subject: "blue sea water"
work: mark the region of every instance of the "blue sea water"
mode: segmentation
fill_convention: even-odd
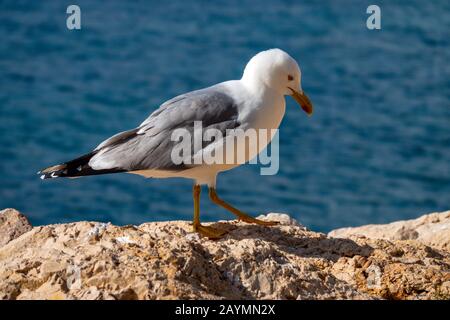
[[[428,212],[450,209],[450,3],[446,1],[375,1],[381,7],[382,30],[366,29],[366,9],[373,1],[112,1],[76,0],[81,9],[82,30],[70,32],[66,27],[66,1],[21,1],[13,0],[0,3],[0,208],[13,207],[25,213],[34,225],[83,220],[110,221],[117,224],[136,224],[148,221],[192,218],[191,182],[183,179],[147,180],[138,176],[122,174],[91,177],[73,180],[60,179],[41,181],[35,173],[39,169],[83,154],[114,133],[135,127],[164,101],[178,94],[230,79],[240,78],[244,65],[253,54],[274,47],[282,48],[299,61],[303,72],[303,87],[315,105],[315,115],[309,119],[289,97],[287,112],[280,129],[280,172],[274,176],[259,176],[259,166],[244,166],[219,175],[218,190],[223,198],[253,215],[269,212],[287,212],[312,229],[327,231],[333,228],[413,218]],[[202,220],[207,221],[231,218],[230,214],[210,203],[204,192],[202,196]]]

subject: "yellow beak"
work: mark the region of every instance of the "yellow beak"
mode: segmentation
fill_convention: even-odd
[[[313,111],[313,107],[311,102],[307,96],[303,93],[301,93],[289,87],[289,88],[292,92],[291,96],[295,99],[295,100],[301,107],[309,116],[312,115]]]

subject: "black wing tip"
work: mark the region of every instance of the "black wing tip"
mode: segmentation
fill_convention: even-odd
[[[89,166],[89,160],[98,152],[94,150],[94,151],[73,160],[60,164],[55,165],[41,170],[37,172],[42,180],[62,177],[71,178],[85,176],[100,175],[104,174],[125,172],[129,170],[121,168],[100,169],[96,170]]]
[[[40,175],[40,179],[44,180],[47,179],[51,179],[61,177],[71,177],[84,175],[84,168],[90,168],[88,164],[89,161],[96,152],[94,151],[80,157],[64,163],[58,164],[45,168],[41,170],[36,173]]]
[[[85,176],[101,175],[106,174],[127,172],[127,170],[119,168],[103,169],[99,170],[95,170],[88,166],[79,166],[75,168],[67,167],[63,167],[55,170],[50,168],[41,170],[36,173],[40,175],[40,179],[42,180],[58,178],[73,178]]]
[[[57,176],[52,177],[51,174],[41,174],[41,172],[37,172],[39,173],[37,174],[41,176],[39,177],[41,180],[52,179],[50,178],[54,178]]]
[[[68,172],[63,172],[66,170],[61,170],[55,171],[45,172],[45,170],[41,170],[36,173],[36,174],[40,176],[39,178],[42,180],[51,179],[61,177],[62,177]]]

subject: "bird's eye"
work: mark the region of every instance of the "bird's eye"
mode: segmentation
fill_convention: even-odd
[[[294,80],[294,77],[292,75],[288,75],[288,81],[290,81]]]

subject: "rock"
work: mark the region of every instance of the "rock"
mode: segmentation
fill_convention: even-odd
[[[7,299],[450,299],[450,254],[448,250],[430,247],[415,240],[389,240],[364,238],[352,236],[348,239],[334,238],[308,230],[286,215],[273,214],[264,217],[281,221],[279,225],[272,227],[264,227],[233,221],[214,223],[215,227],[230,231],[225,238],[215,241],[202,238],[192,232],[190,222],[179,221],[146,223],[139,226],[121,226],[92,222],[82,222],[36,227],[0,248],[0,299]]]
[[[32,229],[31,225],[28,221],[26,217],[16,210],[14,209],[5,209],[0,212],[0,247],[1,247],[26,232]]]
[[[256,218],[264,220],[278,221],[280,224],[297,226],[302,228],[306,228],[298,222],[298,221],[291,217],[287,214],[283,213],[270,213],[265,215],[261,215]]]
[[[359,227],[335,229],[328,234],[330,237],[343,238],[347,238],[350,236],[362,236],[374,239],[401,240],[416,240],[427,245],[443,249],[450,251],[450,211],[439,213],[433,213],[425,215],[413,220],[398,221],[389,224],[379,225],[367,225]]]

